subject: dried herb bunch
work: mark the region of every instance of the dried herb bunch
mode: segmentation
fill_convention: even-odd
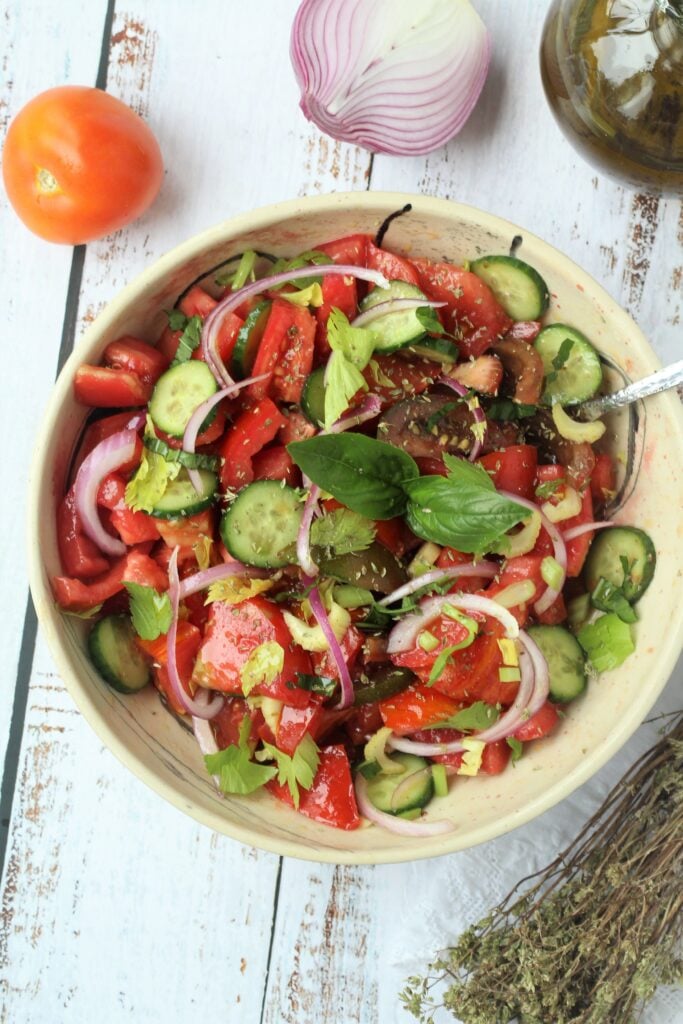
[[[680,944],[683,933],[683,714],[678,713],[672,729],[630,769],[566,851],[539,873],[522,880],[490,914],[466,931],[430,968],[434,975],[410,978],[401,997],[407,1009],[424,1024],[429,1024],[438,1005],[446,1008],[466,1024],[505,1024],[516,1019],[521,1024],[632,1024],[658,985],[678,982],[683,972]],[[435,1003],[435,988],[441,992],[442,1002]]]

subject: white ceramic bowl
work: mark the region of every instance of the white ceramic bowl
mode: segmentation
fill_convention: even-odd
[[[519,255],[543,274],[552,295],[549,319],[566,321],[583,331],[606,357],[633,379],[655,370],[659,363],[638,327],[596,282],[550,245],[500,218],[446,200],[373,192],[304,198],[253,211],[216,226],[175,248],[128,285],[90,326],[60,375],[45,415],[30,478],[29,539],[31,589],[40,622],[60,672],[74,700],[99,737],[128,768],[166,800],[204,824],[248,844],[293,857],[344,863],[376,863],[405,861],[448,853],[481,843],[525,823],[564,798],[602,766],[623,745],[644,718],[667,681],[680,649],[683,623],[683,581],[679,554],[683,533],[683,414],[676,394],[652,398],[634,422],[623,414],[611,427],[611,447],[632,468],[624,505],[615,518],[648,530],[656,545],[658,562],[653,583],[638,606],[637,650],[620,670],[603,674],[573,706],[553,736],[534,745],[514,769],[496,777],[458,780],[450,795],[431,810],[432,817],[451,816],[458,826],[453,833],[435,838],[402,838],[373,826],[346,833],[308,820],[265,793],[246,798],[220,798],[206,772],[194,739],[162,707],[153,688],[135,697],[123,697],[102,683],[84,651],[85,625],[59,613],[51,593],[49,577],[60,572],[54,512],[72,449],[83,423],[85,410],[72,399],[72,379],[80,362],[97,363],[108,341],[128,333],[153,341],[162,330],[163,313],[188,283],[230,256],[250,247],[289,256],[323,241],[354,232],[374,232],[385,216],[411,200],[414,210],[391,225],[390,247],[400,252],[459,262],[487,252],[507,252],[514,234],[524,235]]]

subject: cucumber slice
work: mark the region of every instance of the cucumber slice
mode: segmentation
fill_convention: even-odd
[[[405,569],[395,555],[376,540],[365,551],[353,552],[328,559],[314,551],[317,563],[323,574],[341,582],[357,586],[387,595],[407,581],[408,577]]]
[[[325,398],[324,367],[320,367],[312,372],[305,381],[301,398],[301,409],[308,420],[314,425],[319,428],[324,425],[324,402]]]
[[[592,397],[602,384],[602,368],[597,351],[580,331],[562,324],[553,324],[540,331],[534,345],[543,362],[545,378],[545,388],[541,400],[549,406],[557,402],[563,405],[578,403]]]
[[[198,473],[201,480],[201,490],[197,492],[189,478],[186,469],[182,469],[177,478],[169,483],[162,497],[153,509],[151,514],[155,517],[166,519],[182,518],[196,514],[208,508],[213,504],[218,485],[218,480],[216,474],[206,469],[199,469]]]
[[[167,370],[158,380],[149,403],[149,412],[155,426],[170,436],[182,437],[186,427],[194,411],[217,391],[218,387],[213,375],[207,364],[199,360],[189,360]]]
[[[251,484],[242,489],[222,517],[220,530],[223,541],[230,554],[245,564],[268,568],[278,568],[295,562],[293,553],[302,516],[303,508],[299,492],[277,481],[263,480]]]
[[[637,602],[646,591],[652,580],[656,565],[656,551],[651,538],[643,531],[634,527],[613,527],[600,532],[593,541],[584,567],[584,578],[591,594],[602,576],[615,586],[621,588],[624,595],[631,604]]]
[[[403,765],[405,770],[400,774],[387,775],[381,772],[367,780],[367,795],[376,808],[386,813],[398,815],[411,810],[423,808],[431,799],[434,793],[433,777],[428,762],[423,758],[407,753],[392,754],[390,759]]]
[[[443,364],[456,362],[458,358],[459,352],[458,346],[448,339],[427,337],[419,344],[410,348],[409,354]]]
[[[539,320],[549,307],[549,292],[546,283],[536,270],[523,261],[511,256],[493,255],[476,259],[469,269],[488,285],[507,314],[515,321]]]
[[[396,667],[390,662],[378,664],[372,671],[361,677],[361,685],[356,686],[354,692],[354,702],[356,706],[367,704],[390,697],[404,690],[414,682],[416,678],[412,671],[403,667]]]
[[[147,449],[162,456],[167,462],[176,462],[187,468],[217,470],[219,462],[218,457],[204,454],[187,452],[181,449],[174,449],[160,438],[154,437],[146,437],[144,442]]]
[[[560,703],[565,703],[574,699],[584,692],[587,682],[585,656],[581,647],[573,635],[566,629],[560,626],[535,625],[528,628],[528,633],[540,649],[548,664],[550,679],[550,699]]]
[[[248,315],[239,331],[231,357],[230,367],[233,375],[239,379],[244,379],[250,375],[268,320],[272,303],[267,299],[255,305]]]
[[[423,339],[427,332],[424,324],[418,315],[416,308],[408,311],[388,313],[369,324],[367,329],[373,334],[375,352],[391,352],[408,345],[415,345]],[[362,313],[379,304],[398,298],[422,298],[427,302],[428,300],[422,291],[414,285],[401,281],[391,281],[387,289],[374,288],[359,305]]]
[[[114,689],[122,693],[129,694],[140,692],[151,680],[150,663],[137,645],[135,632],[129,618],[125,615],[112,615],[99,620],[88,635],[88,649],[91,660],[105,681]]]

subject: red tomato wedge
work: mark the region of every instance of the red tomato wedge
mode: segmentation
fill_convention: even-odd
[[[299,789],[300,799],[299,812],[310,818],[347,831],[358,828],[360,823],[349,760],[344,747],[340,745],[326,747],[321,750],[318,769],[311,790]],[[267,784],[268,789],[279,799],[293,807],[294,803],[288,786],[280,786],[274,779]]]

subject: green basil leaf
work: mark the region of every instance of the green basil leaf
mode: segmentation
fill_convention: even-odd
[[[465,459],[457,457],[445,452],[442,457],[448,472],[448,479],[460,485],[469,485],[482,488],[491,492],[495,491],[495,486],[490,476],[482,466],[471,463]]]
[[[296,465],[316,484],[350,509],[372,520],[386,520],[404,513],[406,505],[405,486],[418,480],[419,470],[413,459],[399,448],[356,433],[349,433],[322,435],[306,440],[289,444],[287,449]]]

